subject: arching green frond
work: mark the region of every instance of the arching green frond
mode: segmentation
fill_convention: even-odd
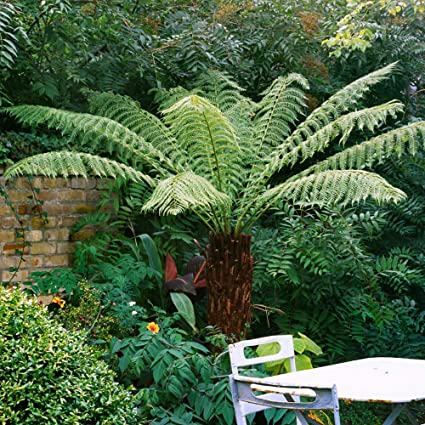
[[[142,138],[124,126],[111,119],[94,115],[61,110],[43,106],[23,105],[3,109],[24,124],[35,127],[43,124],[59,130],[68,136],[70,142],[77,140],[94,148],[99,147],[107,148],[110,153],[114,152],[124,161],[137,165],[138,163],[146,164],[157,170],[161,174],[165,174],[164,166],[171,170],[175,170],[173,164],[164,154]]]
[[[391,64],[381,69],[360,78],[340,90],[317,108],[301,123],[297,127],[285,141],[288,151],[294,149],[321,128],[327,125],[339,117],[346,112],[352,110],[370,89],[374,85],[384,80],[390,73],[394,71],[396,64]]]
[[[306,205],[320,204],[318,205],[337,203],[345,205],[351,203],[362,201],[371,198],[378,203],[389,202],[398,202],[406,197],[403,191],[396,188],[390,184],[383,178],[375,173],[359,170],[329,170],[302,177],[290,182],[286,182],[266,191],[258,200],[259,203],[267,204],[271,204],[276,200],[280,198],[291,200],[297,204]]]
[[[291,181],[304,176],[320,171],[332,169],[341,169],[362,168],[384,160],[387,157],[394,154],[399,156],[404,152],[414,155],[417,153],[420,144],[425,145],[425,122],[421,121],[384,133],[362,143],[355,145],[320,162],[291,178]]]
[[[270,87],[263,93],[264,97],[258,105],[258,109],[255,116],[254,123],[257,134],[257,145],[256,149],[257,153],[263,156],[267,156],[269,148],[279,144],[288,137],[291,132],[291,127],[299,118],[303,112],[305,107],[305,99],[304,92],[300,89],[308,89],[308,83],[306,79],[298,74],[290,74],[285,77],[280,77],[274,81]]]
[[[152,178],[130,167],[118,162],[105,158],[90,154],[67,151],[59,151],[40,154],[26,158],[7,168],[3,178],[8,179],[21,175],[25,175],[44,176],[54,178],[60,176],[64,177],[73,176],[80,176],[87,178],[91,176],[108,177],[116,178],[121,177],[136,181],[143,181],[152,187],[155,184]]]
[[[381,82],[389,77],[393,73],[397,66],[397,63],[393,63],[363,76],[351,83],[347,85],[334,94],[317,109],[323,109],[327,110],[326,114],[329,115],[333,109],[335,118],[342,113],[351,109],[352,107],[357,105],[358,101],[364,97],[369,92],[371,87]]]
[[[178,148],[175,139],[163,122],[154,115],[140,108],[140,104],[127,96],[118,95],[110,92],[103,93],[95,92],[90,92],[88,98],[91,113],[112,119],[142,137],[166,157],[173,158],[173,154]]]
[[[281,144],[270,156],[268,163],[264,168],[264,174],[271,174],[279,171],[285,166],[294,166],[297,162],[302,162],[327,148],[334,139],[338,138],[339,145],[344,145],[354,129],[362,131],[366,129],[372,132],[387,120],[388,116],[395,118],[398,112],[403,111],[403,104],[397,101],[391,101],[384,104],[351,112],[341,116],[335,120],[324,126],[306,138],[305,141],[290,150],[286,143]]]
[[[191,172],[187,172],[173,176],[162,181],[158,184],[147,203],[143,206],[143,211],[153,211],[157,212],[161,215],[176,215],[188,210],[211,209],[224,207],[229,204],[230,198],[225,194],[219,191],[206,179]]]
[[[164,110],[171,107],[173,105],[184,98],[193,94],[198,94],[199,89],[188,90],[180,86],[168,89],[163,88],[152,90],[154,93],[154,98],[159,110]]]
[[[241,94],[244,90],[225,73],[217,70],[209,70],[209,71],[201,75],[194,85],[201,90],[201,95],[208,100],[225,114],[238,103],[246,99]]]
[[[221,111],[214,106],[207,100],[196,95],[192,95],[183,99],[164,111],[166,123],[170,126],[178,141],[180,149],[187,156],[189,164],[195,173],[206,178],[221,192],[232,193],[241,182],[240,177],[242,171],[241,150],[237,142],[235,131]]]

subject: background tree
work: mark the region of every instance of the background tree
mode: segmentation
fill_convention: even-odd
[[[193,211],[210,230],[210,244],[208,248],[207,273],[209,287],[208,314],[210,323],[217,325],[226,333],[240,335],[250,318],[253,261],[250,249],[251,230],[256,221],[280,200],[304,205],[345,204],[371,198],[379,202],[401,200],[405,195],[378,175],[360,169],[391,155],[406,151],[414,155],[420,147],[419,142],[424,136],[424,122],[419,122],[374,136],[361,143],[342,149],[353,131],[366,131],[373,134],[390,117],[394,117],[403,109],[400,103],[392,102],[369,108],[356,110],[358,103],[371,87],[386,78],[395,68],[391,65],[357,80],[335,94],[299,123],[299,119],[305,110],[304,90],[309,86],[301,75],[293,74],[277,79],[265,92],[260,103],[254,103],[243,96],[239,87],[226,76],[213,72],[198,82],[198,91],[204,97],[181,90],[173,91],[163,103],[164,123],[142,109],[130,99],[109,94],[92,94],[90,101],[91,110],[97,115],[77,113],[38,106],[20,106],[7,108],[7,112],[22,122],[32,126],[45,125],[59,129],[80,146],[90,143],[91,149],[105,145],[121,162],[83,152],[66,151],[41,154],[23,160],[7,169],[6,178],[21,174],[56,176],[80,175],[87,176],[89,171],[101,176],[121,176],[142,181],[150,194],[143,211],[155,211],[162,215]],[[342,151],[328,157],[322,155],[333,143],[338,143]],[[319,162],[311,162],[316,153],[323,156]],[[307,166],[302,171],[298,164],[306,162]]]

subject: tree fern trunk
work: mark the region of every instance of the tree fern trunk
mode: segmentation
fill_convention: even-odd
[[[208,320],[209,324],[218,326],[225,334],[234,335],[238,338],[244,335],[246,323],[250,320],[253,267],[253,258],[250,251],[251,235],[225,236],[211,234],[208,249],[207,267],[206,271],[208,284]]]

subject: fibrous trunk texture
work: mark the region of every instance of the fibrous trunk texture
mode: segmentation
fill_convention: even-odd
[[[206,271],[208,286],[208,320],[209,324],[217,326],[227,335],[232,335],[238,338],[243,338],[246,330],[246,324],[250,321],[253,268],[253,258],[250,251],[251,235],[226,236],[210,234],[210,241],[207,251],[207,267]]]

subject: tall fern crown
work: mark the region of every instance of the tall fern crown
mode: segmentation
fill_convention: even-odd
[[[143,211],[155,211],[164,215],[193,211],[213,232],[226,234],[248,232],[259,216],[282,200],[302,204],[351,203],[371,198],[378,202],[401,201],[406,195],[378,175],[364,170],[392,155],[415,154],[423,147],[425,136],[425,122],[418,122],[386,132],[378,133],[388,118],[395,118],[404,108],[397,100],[363,109],[360,103],[372,86],[384,80],[394,71],[395,63],[356,80],[337,92],[315,110],[307,114],[305,91],[309,84],[302,75],[292,74],[275,80],[257,104],[243,95],[243,90],[227,75],[213,71],[201,77],[191,92],[184,89],[161,91],[162,119],[144,110],[132,99],[110,93],[89,93],[89,113],[84,114],[38,106],[23,105],[2,109],[28,126],[43,126],[60,130],[68,141],[77,147],[82,144],[94,147],[92,155],[71,151],[46,153],[22,160],[9,168],[5,175],[6,179],[22,174],[65,175],[87,176],[90,172],[100,176],[123,176],[149,188]],[[337,153],[315,162],[314,158],[320,152],[322,157],[335,143],[340,145]],[[366,130],[369,137],[359,143],[353,143],[353,131],[357,136]],[[109,158],[96,155],[97,146],[107,147]],[[293,172],[295,164],[298,170],[303,162],[309,163],[302,171]],[[289,175],[286,180],[276,176]]]

